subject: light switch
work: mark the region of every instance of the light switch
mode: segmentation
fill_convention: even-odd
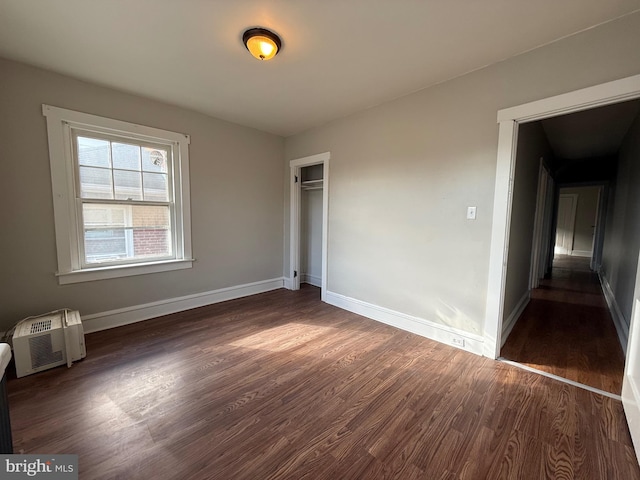
[[[467,208],[467,219],[471,220],[475,220],[476,218],[476,208],[475,206],[471,206]]]

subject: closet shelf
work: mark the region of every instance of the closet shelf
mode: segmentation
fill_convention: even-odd
[[[323,179],[319,179],[317,180],[308,180],[301,182],[301,187],[306,190],[317,189],[321,189],[323,186]]]

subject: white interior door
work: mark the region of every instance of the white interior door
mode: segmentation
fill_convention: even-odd
[[[573,248],[573,241],[578,194],[559,194],[555,249],[553,253],[570,255]]]
[[[640,259],[638,265],[632,311],[630,329],[622,391],[622,398],[624,409],[637,457],[640,458],[640,328],[639,324],[640,316]]]
[[[545,244],[545,238],[548,244],[548,237],[545,237],[545,228],[546,216],[548,209],[546,204],[548,199],[547,190],[549,183],[550,175],[541,157],[540,163],[538,189],[534,228],[531,268],[530,271],[530,289],[539,287],[539,280],[544,276],[540,272],[544,270],[544,266],[546,263],[545,253],[548,253],[548,249]]]
[[[603,248],[606,222],[606,203],[607,189],[603,186],[601,186],[599,191],[598,198],[596,218],[595,223],[594,238],[592,250],[591,269],[594,271],[599,271],[602,261],[602,252]]]
[[[542,258],[539,264],[538,278],[540,279],[544,278],[552,264],[553,255],[551,253],[553,229],[553,214],[555,190],[555,180],[548,174],[547,179],[546,197],[543,230],[543,243]]]
[[[300,285],[300,237],[301,209],[300,205],[301,201],[301,167],[297,164],[292,162],[290,169],[291,178],[290,191],[290,277],[291,290],[300,290]]]

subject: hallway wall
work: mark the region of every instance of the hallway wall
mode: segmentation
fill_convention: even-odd
[[[526,301],[529,297],[529,286],[533,238],[540,164],[540,158],[544,157],[548,162],[552,154],[551,148],[540,122],[536,122],[521,125],[518,132],[518,137],[510,231],[509,238],[509,249],[505,290],[505,295],[503,333],[510,329],[514,320]]]
[[[625,350],[631,315],[633,297],[640,247],[640,114],[635,120],[625,138],[620,150],[617,177],[613,191],[611,206],[608,217],[603,254],[603,264],[600,272],[603,282],[603,287],[610,303],[613,302],[613,314],[621,341]]]

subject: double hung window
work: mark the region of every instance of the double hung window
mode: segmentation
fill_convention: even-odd
[[[188,147],[189,137],[181,134],[104,118],[45,105],[42,110],[47,118],[58,249],[58,275],[61,284],[191,267],[189,220]]]

